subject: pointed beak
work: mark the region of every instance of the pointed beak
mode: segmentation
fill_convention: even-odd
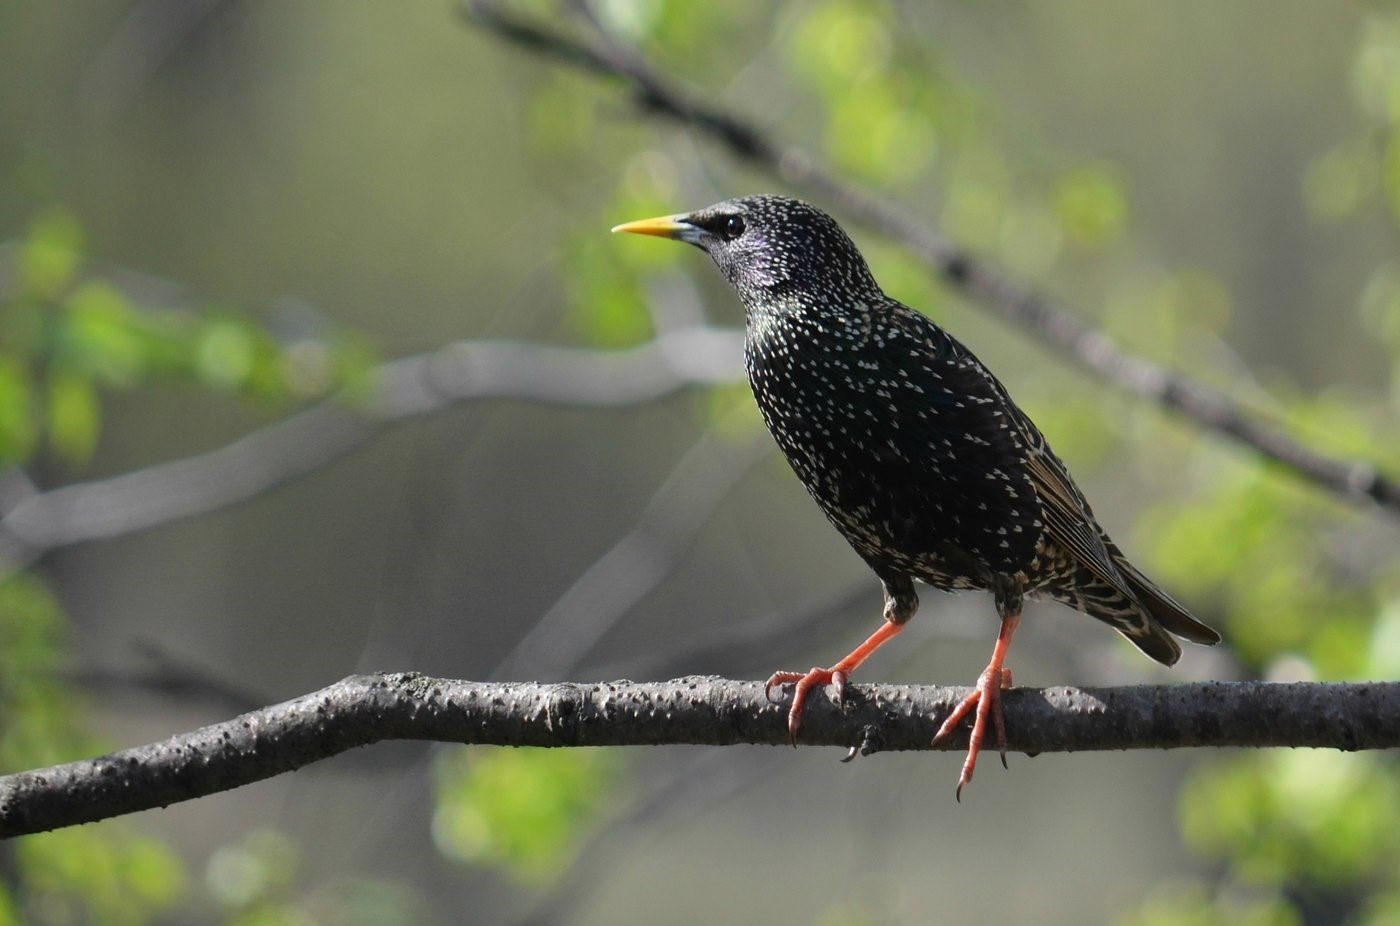
[[[689,222],[687,213],[639,220],[618,225],[610,229],[614,233],[629,233],[676,239],[697,245],[704,232],[700,227]]]

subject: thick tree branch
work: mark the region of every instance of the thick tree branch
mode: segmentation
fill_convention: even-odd
[[[901,242],[950,285],[1049,344],[1081,366],[1124,389],[1175,411],[1202,427],[1240,443],[1307,480],[1352,500],[1377,502],[1393,513],[1400,513],[1400,484],[1367,462],[1329,456],[1299,443],[1277,427],[1265,424],[1229,396],[1194,379],[1131,354],[1115,346],[1108,337],[1045,296],[1032,291],[988,263],[962,249],[931,226],[916,221],[887,200],[842,179],[798,147],[782,143],[754,123],[686,91],[656,70],[635,50],[611,37],[582,2],[574,4],[589,18],[593,33],[576,37],[507,10],[497,0],[466,0],[464,7],[470,19],[496,35],[533,52],[599,76],[622,79],[641,109],[697,130],[723,145],[731,154],[856,219],[866,226]]]
[[[265,779],[358,746],[386,740],[433,740],[474,744],[557,747],[568,746],[785,744],[785,707],[765,700],[762,683],[699,676],[658,683],[494,684],[432,678],[411,673],[353,676],[314,693],[163,741],[98,758],[0,777],[0,839],[168,805]],[[1005,694],[1008,748],[1025,753],[1218,746],[1308,746],[1356,750],[1400,747],[1400,682],[1357,684],[1202,683],[1161,687],[1013,689]],[[801,738],[804,744],[848,747],[854,752],[927,749],[933,729],[968,689],[885,685],[850,687],[845,708],[818,697],[808,707]],[[942,749],[963,750],[966,741],[939,744]]]
[[[0,518],[0,575],[28,566],[50,549],[79,542],[115,536],[230,506],[333,462],[368,441],[383,426],[472,400],[502,398],[587,407],[618,407],[652,401],[688,387],[739,381],[743,333],[737,330],[699,326],[669,331],[638,347],[622,350],[593,350],[509,341],[462,341],[431,352],[384,363],[375,372],[375,387],[368,402],[356,408],[339,401],[326,401],[213,451],[104,479],[74,484],[22,498]]]

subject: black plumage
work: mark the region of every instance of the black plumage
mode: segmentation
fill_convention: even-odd
[[[1220,638],[1134,568],[1097,523],[1087,502],[1038,430],[995,377],[970,351],[930,319],[883,294],[853,242],[831,217],[808,204],[782,196],[760,195],[727,201],[687,214],[633,223],[614,229],[677,238],[704,249],[736,289],[747,311],[746,370],[764,420],[792,467],[824,513],[883,581],[886,625],[850,657],[830,669],[776,674],[769,684],[796,682],[790,727],[795,738],[806,693],[833,680],[839,692],[851,670],[906,622],[918,607],[914,578],[944,590],[985,589],[992,592],[1004,624],[996,652],[976,691],[940,730],[940,738],[974,707],[978,708],[972,743],[959,787],[969,779],[988,717],[1001,729],[996,693],[1010,681],[1002,662],[1026,595],[1050,597],[1108,623],[1155,660],[1171,665],[1182,652],[1172,635],[1211,644]]]

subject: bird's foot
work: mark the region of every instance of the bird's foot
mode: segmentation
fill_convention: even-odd
[[[812,689],[830,684],[835,687],[835,700],[838,705],[842,703],[849,674],[862,664],[868,656],[891,638],[902,631],[904,624],[891,619],[886,621],[859,646],[838,663],[828,669],[814,668],[806,673],[776,671],[765,683],[765,695],[770,701],[773,687],[793,685],[793,699],[788,715],[789,740],[795,748],[797,734],[800,728],[806,700]]]
[[[835,689],[835,701],[838,705],[843,702],[848,675],[840,665],[826,669],[815,667],[805,673],[785,671],[776,672],[765,682],[765,697],[772,701],[771,691],[774,687],[793,685],[792,701],[788,714],[788,729],[790,742],[795,748],[807,697],[813,689],[832,684]]]
[[[932,741],[934,745],[951,733],[965,716],[975,708],[975,715],[966,758],[963,764],[955,794],[959,803],[962,788],[971,781],[986,732],[988,720],[992,721],[1002,762],[1006,768],[1005,727],[1000,692],[1012,686],[1011,669],[993,665],[982,673],[973,692],[962,701],[943,722]]]

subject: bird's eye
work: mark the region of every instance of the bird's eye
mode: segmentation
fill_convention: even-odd
[[[731,215],[724,220],[721,226],[720,233],[721,237],[726,241],[731,241],[739,237],[745,230],[743,219],[736,215]]]

